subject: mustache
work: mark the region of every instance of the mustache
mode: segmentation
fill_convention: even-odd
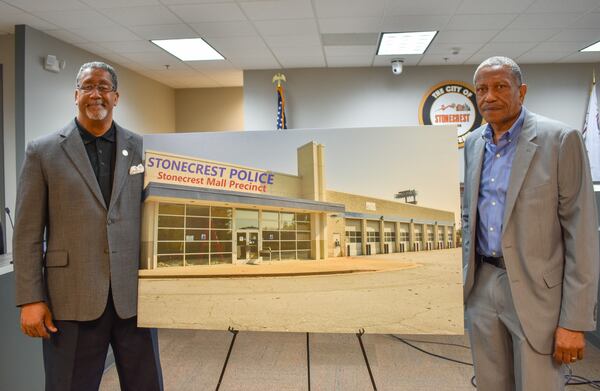
[[[89,105],[104,105],[104,103],[105,103],[103,99],[97,99],[93,100],[90,100],[88,104]]]

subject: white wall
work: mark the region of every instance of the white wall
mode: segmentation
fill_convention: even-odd
[[[390,67],[319,69],[292,69],[282,71],[286,74],[287,118],[289,128],[328,128],[417,125],[419,108],[423,96],[431,86],[446,80],[471,82],[475,66],[424,66],[420,67],[405,67],[402,75],[394,77]],[[562,121],[577,128],[582,127],[589,94],[593,67],[596,66],[596,74],[600,75],[600,66],[596,64],[558,64],[554,65],[523,65],[522,69],[529,88],[525,103],[530,110]],[[244,125],[246,130],[275,129],[276,99],[272,76],[281,70],[252,70],[244,72]]]

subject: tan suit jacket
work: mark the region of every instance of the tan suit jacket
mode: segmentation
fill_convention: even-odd
[[[18,185],[15,229],[13,239],[17,305],[47,300],[55,319],[84,321],[98,318],[106,306],[110,285],[116,310],[122,319],[136,315],[139,257],[140,221],[143,175],[129,175],[130,166],[140,164],[142,159],[142,138],[116,124],[116,156],[113,186],[110,205],[106,205],[75,122],[71,122],[59,131],[32,141],[28,145]],[[42,243],[45,229],[48,237],[47,250],[44,254]]]
[[[599,254],[597,214],[589,166],[580,132],[556,121],[528,112],[518,139],[506,196],[502,230],[502,249],[516,311],[527,339],[536,351],[547,355],[553,351],[553,334],[558,325],[571,330],[596,330],[598,280],[599,276]],[[474,284],[477,266],[475,260],[478,195],[485,142],[482,137],[484,125],[468,136],[465,145],[465,180],[463,202],[463,259],[465,266],[464,298],[466,303]]]

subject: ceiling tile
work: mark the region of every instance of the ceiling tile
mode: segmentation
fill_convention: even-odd
[[[39,17],[57,25],[65,29],[71,29],[95,27],[102,27],[107,30],[108,30],[117,25],[105,16],[96,11],[89,9],[85,10],[48,11],[38,12],[34,12],[33,14]]]
[[[211,45],[213,47],[227,58],[231,60],[232,59],[245,56],[271,56],[271,53],[261,38],[257,37],[234,37],[232,38],[211,38],[207,40]]]
[[[453,15],[458,6],[461,2],[461,0],[447,0],[443,1],[435,0],[421,0],[417,1],[407,0],[391,0],[386,10],[386,14],[395,15]]]
[[[571,42],[542,42],[532,49],[532,51],[537,52],[556,52],[568,54],[566,53],[572,53],[579,50],[584,47],[580,44]]]
[[[183,20],[189,23],[212,22],[241,21],[246,20],[246,18],[236,3],[218,3],[216,4],[205,4],[177,5],[169,6],[169,8],[179,16]]]
[[[318,19],[321,33],[325,34],[330,33],[334,34],[339,33],[378,33],[381,31],[382,21],[382,17],[359,17],[355,18],[326,18]]]
[[[270,1],[263,1],[243,2],[239,4],[249,19],[254,20],[296,19],[305,18],[311,18],[315,17],[310,0],[272,0]]]
[[[282,67],[280,65],[274,57],[258,56],[246,56],[235,60],[231,62],[238,67],[245,70],[256,69],[279,69]]]
[[[278,59],[281,58],[298,57],[302,56],[311,57],[318,57],[323,58],[323,50],[321,46],[307,46],[305,47],[287,47],[273,48],[273,53]]]
[[[39,18],[28,13],[21,13],[19,14],[0,14],[0,29],[13,33],[15,24],[16,25],[24,24],[35,28],[43,31],[48,30],[52,30],[61,29],[58,25],[48,22]]]
[[[580,14],[570,13],[551,14],[547,13],[539,13],[535,14],[521,14],[507,27],[511,29],[536,29],[534,28],[547,29],[548,27],[557,28],[566,28],[582,16]]]
[[[225,22],[211,23],[207,22],[194,24],[189,25],[199,34],[203,37],[211,38],[216,37],[254,37],[258,35],[255,29],[251,23],[247,21],[238,21],[234,22]]]
[[[497,29],[499,30],[504,28],[514,20],[519,15],[515,14],[492,14],[494,15],[486,14],[470,15],[464,14],[457,14],[452,17],[447,25],[446,29],[451,30],[455,29],[458,30],[470,30]]]
[[[557,42],[589,42],[590,44],[596,42],[600,39],[600,29],[566,29],[555,35],[548,41]]]
[[[359,55],[351,56],[336,56],[326,55],[327,62],[328,68],[347,67],[370,67],[373,60],[373,56],[364,56]]]
[[[582,12],[582,13],[590,11],[598,7],[598,0],[572,0],[568,1],[562,0],[537,0],[524,12],[529,13],[555,13],[560,14],[568,12]]]
[[[103,13],[113,20],[123,25],[128,26],[153,25],[168,24],[175,24],[180,22],[179,18],[165,7],[160,5],[155,5],[151,6],[142,6],[132,7],[112,8],[103,10]]]
[[[457,14],[487,14],[510,13],[520,13],[526,10],[534,0],[512,0],[492,1],[470,0],[463,0],[461,4],[457,10]]]
[[[441,31],[447,24],[450,17],[449,15],[406,15],[402,16],[386,16],[383,22],[382,31],[389,32],[429,31]]]
[[[101,39],[104,41],[112,42],[117,41],[132,41],[140,39],[134,33],[123,27],[116,25],[109,28],[105,27],[94,27],[70,29],[68,30],[92,42],[97,42]]]
[[[585,63],[600,62],[600,52],[578,52],[562,59],[557,62],[564,63]],[[592,70],[590,67],[590,74]]]
[[[322,54],[321,55],[311,56],[297,56],[293,55],[281,56],[277,56],[278,60],[282,64],[283,68],[289,69],[294,68],[319,68],[326,67],[326,63]]]
[[[96,9],[119,8],[125,5],[132,7],[137,6],[156,5],[160,4],[159,0],[128,0],[125,2],[122,0],[104,0],[100,1],[96,0],[79,0],[82,2],[89,5],[91,7]]]
[[[447,43],[435,41],[427,48],[426,54],[444,55],[449,57],[454,55],[451,54],[456,51],[460,54],[473,54],[482,48],[483,43],[457,43],[455,42],[451,43]]]
[[[386,4],[386,0],[374,0],[370,1],[358,0],[314,0],[316,13],[318,18],[360,17],[380,17],[384,15]]]
[[[494,36],[498,34],[498,30],[482,30],[462,31],[455,30],[451,31],[440,31],[436,36],[432,44],[436,42],[443,43],[449,43],[459,45],[463,43],[486,43],[491,40]]]
[[[116,53],[98,43],[95,43],[84,42],[80,43],[74,44],[76,46],[91,53],[98,54],[96,55],[112,54],[116,54]]]
[[[518,63],[522,64],[543,63],[552,63],[558,61],[566,55],[556,52],[532,52],[530,51],[520,56],[516,59]]]
[[[198,34],[186,24],[167,24],[165,25],[139,26],[132,26],[130,29],[141,38],[149,40],[154,39],[166,39],[189,38],[194,38],[198,36]]]
[[[536,43],[526,43],[513,42],[509,43],[497,42],[493,42],[485,45],[481,48],[480,53],[498,53],[498,55],[503,55],[509,57],[517,57],[520,55],[536,46]]]
[[[345,46],[324,46],[324,50],[327,57],[334,56],[336,57],[341,56],[364,56],[362,57],[374,56],[376,53],[376,46],[370,45],[359,45],[353,46],[347,45]]]
[[[1,2],[0,3],[0,15],[2,15],[6,16],[19,14],[23,13],[24,10],[17,8],[5,3]]]
[[[266,36],[304,35],[317,34],[319,30],[315,19],[289,19],[285,20],[272,20],[256,21],[254,24],[261,35]]]
[[[274,49],[277,48],[288,48],[305,47],[320,46],[320,40],[318,34],[313,34],[309,35],[303,35],[281,36],[270,36],[264,37],[264,40],[270,48]]]
[[[230,71],[237,70],[229,61],[225,60],[211,60],[207,61],[187,61],[186,63],[191,67],[198,70],[205,71]]]
[[[543,41],[558,33],[561,29],[506,29],[501,31],[494,37],[493,42],[538,42]]]
[[[148,41],[144,40],[138,40],[134,41],[130,41],[108,42],[101,42],[101,45],[117,53],[136,52],[162,52],[163,50],[157,46]]]
[[[391,63],[392,59],[401,58],[404,60],[404,65],[412,66],[416,66],[424,55],[405,55],[401,56],[374,56],[373,66],[390,66],[390,75],[391,73]]]
[[[599,25],[600,27],[600,13],[598,12],[593,12],[595,13],[590,13],[585,15],[581,18],[577,20],[570,26],[568,27],[583,28],[598,28]]]
[[[66,30],[46,30],[45,33],[61,40],[68,43],[75,44],[88,42],[90,41],[78,35]]]
[[[3,1],[21,9],[28,12],[47,11],[77,10],[87,9],[89,7],[77,0],[53,0],[49,1],[31,0],[3,0]]]
[[[471,53],[465,53],[467,52],[455,55],[447,54],[440,54],[428,53],[424,54],[419,63],[419,65],[425,66],[428,65],[459,65],[464,63],[471,55]]]

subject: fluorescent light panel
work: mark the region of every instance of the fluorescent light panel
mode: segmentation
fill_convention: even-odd
[[[580,52],[599,52],[600,50],[600,41],[597,42],[587,47],[580,50]]]
[[[151,40],[151,42],[183,61],[221,60],[225,58],[220,54],[201,38],[191,38],[189,39],[178,39],[156,40]]]
[[[390,32],[382,34],[379,44],[377,55],[398,55],[423,54],[437,33],[437,31],[425,31],[423,32]]]

